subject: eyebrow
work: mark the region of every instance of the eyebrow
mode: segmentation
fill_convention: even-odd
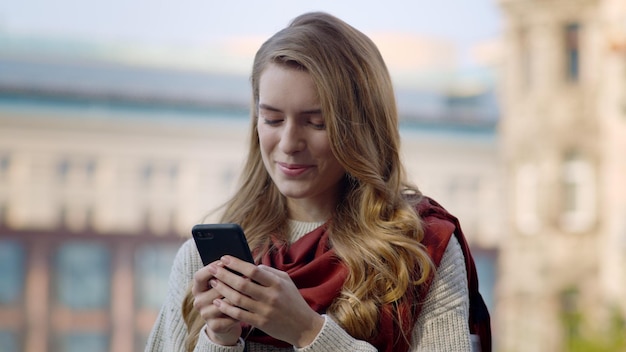
[[[279,109],[269,105],[265,104],[260,104],[259,103],[258,108],[275,112],[280,112],[282,113],[283,111]],[[316,109],[305,110],[298,113],[301,115],[308,115],[321,114],[322,110],[318,108]]]

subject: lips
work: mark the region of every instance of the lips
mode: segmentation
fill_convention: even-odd
[[[312,165],[298,164],[291,164],[287,163],[277,162],[278,167],[281,172],[287,176],[291,177],[295,177],[301,175],[313,167]]]

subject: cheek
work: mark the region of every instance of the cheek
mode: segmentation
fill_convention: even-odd
[[[264,127],[265,126],[259,126],[257,130],[258,132],[258,138],[260,147],[262,152],[266,151],[270,142],[270,136],[268,132]]]
[[[328,160],[335,160],[334,155],[332,152],[330,142],[327,135],[325,133],[324,135],[316,136],[316,138],[311,139],[311,143],[310,146],[315,150],[315,154]]]
[[[316,153],[318,158],[324,159],[326,167],[335,170],[339,169],[343,170],[343,168],[339,162],[335,157],[331,149],[330,144],[327,138],[323,139],[320,139],[316,145]]]
[[[260,126],[258,130],[258,134],[259,146],[262,158],[265,163],[269,162],[269,157],[276,146],[277,142],[275,133],[272,133],[272,131],[267,129],[266,126]]]

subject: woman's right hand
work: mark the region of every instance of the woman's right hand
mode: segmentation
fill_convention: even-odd
[[[212,289],[211,285],[211,281],[215,279],[209,270],[209,266],[224,266],[219,260],[200,269],[195,273],[193,278],[192,293],[194,297],[194,307],[199,313],[206,323],[206,332],[211,341],[219,345],[228,346],[234,345],[237,343],[242,331],[240,322],[220,312],[218,308],[213,302],[217,299],[223,298],[217,291]]]

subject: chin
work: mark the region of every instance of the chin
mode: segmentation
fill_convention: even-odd
[[[301,192],[292,192],[286,191],[288,192],[281,192],[282,195],[287,198],[296,199],[306,198],[306,195]]]
[[[307,193],[302,191],[304,190],[300,187],[299,189],[294,189],[294,187],[284,188],[280,188],[279,186],[279,192],[284,196],[288,198],[298,199],[307,197]]]

